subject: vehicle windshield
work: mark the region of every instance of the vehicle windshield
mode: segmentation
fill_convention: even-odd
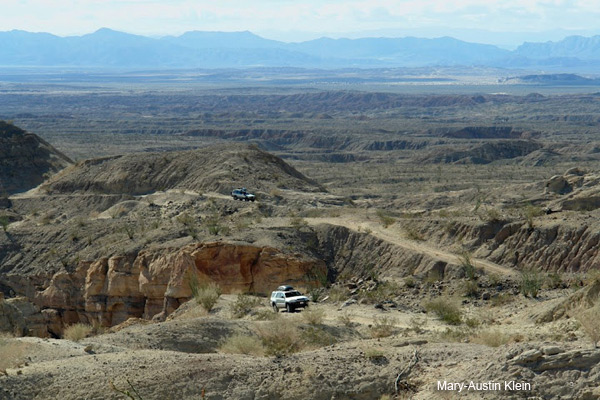
[[[301,296],[301,293],[297,291],[290,291],[285,293],[285,297],[290,297]]]

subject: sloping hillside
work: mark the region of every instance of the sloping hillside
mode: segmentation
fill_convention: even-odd
[[[114,194],[123,193],[136,195],[171,189],[186,189],[198,191],[214,191],[227,193],[234,187],[245,186],[254,190],[269,191],[276,188],[285,188],[312,191],[320,191],[318,185],[279,158],[252,145],[242,144],[222,144],[190,151],[153,153],[142,153],[88,160],[78,163],[50,180],[43,188],[51,193],[89,192]]]
[[[0,121],[0,192],[13,193],[27,190],[37,186],[44,181],[46,177],[70,165],[72,161],[38,136],[27,132],[5,121]]]

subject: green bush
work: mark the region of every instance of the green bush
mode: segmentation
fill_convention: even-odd
[[[6,232],[8,228],[9,224],[9,220],[7,216],[0,216],[0,226],[2,226],[3,231]]]
[[[212,282],[200,282],[197,275],[195,273],[191,273],[189,277],[189,284],[194,300],[204,308],[208,313],[212,310],[216,304],[221,294],[220,287],[216,283]]]
[[[439,298],[425,303],[425,309],[429,312],[433,313],[441,320],[451,325],[458,325],[462,323],[461,311],[459,307],[455,302],[448,298]]]
[[[543,279],[537,271],[532,269],[530,270],[524,270],[521,272],[520,285],[520,291],[525,297],[529,297],[536,298],[540,289],[541,289],[543,283]]]
[[[251,313],[255,307],[259,306],[261,301],[260,299],[249,295],[240,293],[238,294],[235,302],[231,304],[230,308],[233,318],[242,318],[247,315]]]
[[[377,210],[376,214],[380,220],[380,221],[384,227],[385,228],[387,228],[396,222],[396,220],[392,217],[388,215],[382,210]]]
[[[472,260],[471,254],[467,251],[462,251],[458,256],[459,265],[465,274],[465,277],[470,280],[475,280],[477,277],[477,272]]]

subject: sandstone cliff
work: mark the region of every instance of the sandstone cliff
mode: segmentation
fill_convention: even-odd
[[[325,262],[297,254],[285,254],[274,248],[232,243],[213,242],[192,244],[179,249],[146,250],[134,255],[104,258],[91,262],[80,262],[74,273],[60,272],[55,274],[46,288],[36,293],[32,299],[46,317],[49,333],[59,336],[64,326],[81,321],[86,322],[98,321],[104,326],[114,326],[132,317],[163,319],[191,297],[190,274],[196,274],[199,279],[216,282],[225,293],[248,292],[266,294],[281,284],[285,283],[300,286],[318,285],[317,276],[326,274]]]

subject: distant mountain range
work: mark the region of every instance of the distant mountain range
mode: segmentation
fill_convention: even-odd
[[[312,67],[321,68],[459,66],[485,66],[527,68],[595,67],[600,60],[600,36],[588,37],[572,36],[557,42],[535,43],[525,43],[512,52],[492,45],[471,43],[448,37],[429,39],[410,37],[403,38],[319,39],[296,43],[288,43],[266,39],[249,32],[210,32],[192,31],[179,36],[152,38],[120,32],[104,28],[93,33],[81,36],[61,37],[46,33],[34,33],[19,31],[0,32],[0,66],[135,68],[155,69],[160,68],[234,68],[257,67]]]

